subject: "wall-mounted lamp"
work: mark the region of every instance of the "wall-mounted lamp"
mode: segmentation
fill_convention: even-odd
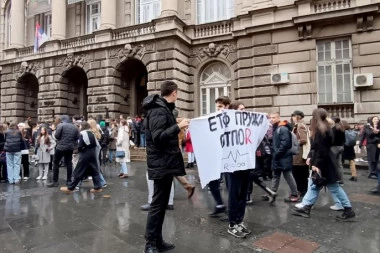
[[[30,107],[33,108],[35,107],[35,102],[33,100],[30,104]]]
[[[72,101],[72,102],[75,106],[78,102],[78,99],[75,97]]]

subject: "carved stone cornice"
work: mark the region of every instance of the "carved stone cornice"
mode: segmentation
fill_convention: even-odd
[[[109,58],[118,58],[120,62],[121,62],[129,58],[135,58],[141,60],[146,52],[146,46],[142,44],[134,47],[130,44],[127,44],[122,48],[111,49],[109,52]]]
[[[235,44],[228,44],[218,45],[214,43],[210,43],[207,47],[203,47],[198,49],[193,50],[191,54],[192,57],[197,57],[201,60],[203,60],[209,58],[215,58],[220,57],[227,58],[230,53],[236,51],[237,45]]]
[[[77,66],[82,68],[86,65],[85,64],[93,61],[93,57],[89,54],[82,54],[75,56],[74,55],[74,54],[69,53],[71,54],[67,54],[67,56],[60,58],[56,60],[56,66],[59,67],[63,67],[66,69],[71,68],[69,67]]]

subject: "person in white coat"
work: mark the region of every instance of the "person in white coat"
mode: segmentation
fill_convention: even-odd
[[[120,123],[120,127],[118,131],[118,133],[116,145],[116,162],[120,163],[121,167],[119,178],[128,178],[128,170],[127,165],[130,161],[129,143],[130,137],[129,133],[130,131],[127,121],[123,119]],[[122,154],[124,151],[124,157]]]
[[[41,180],[46,180],[48,176],[48,172],[50,160],[50,156],[54,149],[56,144],[55,140],[50,136],[49,135],[47,130],[44,126],[43,128],[42,126],[40,134],[36,142],[38,161],[39,175],[36,179],[38,180],[43,179]]]

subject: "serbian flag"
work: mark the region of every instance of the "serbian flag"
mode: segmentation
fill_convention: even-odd
[[[42,28],[39,23],[38,21],[36,24],[35,39],[34,48],[34,52],[38,52],[37,51],[41,45],[47,41],[48,39],[47,35],[44,32]]]

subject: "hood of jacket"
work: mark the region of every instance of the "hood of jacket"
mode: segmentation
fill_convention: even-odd
[[[163,98],[159,95],[157,94],[153,94],[148,96],[143,100],[143,106],[144,110],[147,110],[158,107],[165,107],[172,111],[175,109],[175,104],[173,103],[169,103]]]
[[[287,127],[289,130],[290,132],[292,129],[292,127],[290,123],[286,120],[282,121],[281,120],[278,124],[278,127],[283,126]]]
[[[61,116],[60,117],[61,123],[72,123],[70,121],[70,117],[67,115],[63,115]]]

